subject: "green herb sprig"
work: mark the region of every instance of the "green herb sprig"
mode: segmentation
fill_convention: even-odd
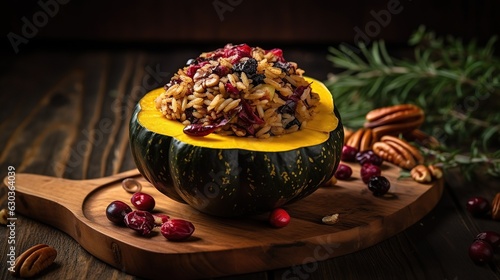
[[[399,59],[391,55],[382,40],[375,41],[369,46],[360,43],[354,48],[344,45],[329,48],[328,60],[332,62],[336,70],[325,83],[334,95],[336,105],[341,110],[343,121],[346,126],[354,129],[362,126],[367,112],[375,108],[404,103],[413,103],[423,108],[427,115],[422,130],[436,138],[442,145],[438,148],[424,150],[431,159],[447,168],[458,167],[465,171],[467,176],[480,169],[484,169],[489,174],[500,177],[500,70],[500,59],[493,54],[497,36],[492,37],[484,46],[479,46],[476,41],[465,42],[452,36],[439,37],[422,26],[409,38],[409,47],[412,51],[412,55],[408,56],[403,53]]]

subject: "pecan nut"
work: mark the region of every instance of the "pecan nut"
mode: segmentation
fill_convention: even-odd
[[[389,135],[385,135],[379,141],[374,143],[372,147],[373,151],[379,156],[383,159],[396,165],[402,168],[410,170],[418,164],[421,164],[423,161],[423,157],[417,148],[414,147],[405,140]]]
[[[410,173],[413,179],[418,182],[421,183],[429,183],[436,179],[441,179],[443,175],[442,169],[434,165],[425,166],[420,164],[411,169]]]
[[[336,224],[339,220],[339,215],[337,212],[336,214],[328,215],[322,218],[322,222],[325,224],[331,225]]]
[[[30,248],[16,258],[15,263],[14,270],[13,274],[15,277],[28,278],[35,276],[40,273],[51,265],[54,261],[57,255],[57,251],[52,247],[45,244],[39,244]]]
[[[500,220],[500,193],[497,193],[494,198],[491,204],[491,215],[493,220]]]
[[[344,145],[346,145],[348,140],[352,135],[354,132],[353,130],[344,126],[343,128],[344,134]]]
[[[351,134],[345,143],[348,146],[354,147],[355,148],[359,151],[371,150],[374,142],[374,138],[373,136],[372,129],[368,128],[360,128]]]
[[[428,168],[430,172],[433,179],[441,179],[443,175],[443,172],[441,168],[434,165],[429,165]]]
[[[401,104],[392,106],[375,109],[367,113],[366,117],[366,121],[364,125],[365,128],[372,128],[374,136],[377,139],[385,135],[396,135],[414,130],[420,127],[424,121],[425,115],[423,110],[419,107],[412,104]]]
[[[430,183],[432,180],[432,176],[430,170],[424,165],[418,165],[411,169],[410,173],[412,177],[416,182],[423,183]]]

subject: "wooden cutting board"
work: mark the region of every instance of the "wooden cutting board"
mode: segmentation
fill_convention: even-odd
[[[267,222],[267,214],[236,218],[218,218],[203,214],[185,204],[176,202],[162,195],[141,176],[136,169],[108,177],[81,181],[30,174],[16,174],[16,212],[58,228],[68,234],[90,253],[105,262],[125,272],[142,277],[175,279],[202,278],[239,274],[295,266],[304,271],[308,263],[322,260],[358,251],[378,243],[400,232],[416,222],[429,212],[439,202],[443,189],[443,180],[435,181],[431,184],[420,184],[410,178],[398,179],[401,170],[393,165],[384,163],[382,172],[391,182],[391,193],[383,197],[374,197],[359,177],[359,165],[352,163],[353,177],[350,181],[339,181],[334,185],[330,182],[305,199],[285,207],[293,219],[287,227],[278,229],[270,227]],[[143,183],[143,191],[156,197],[156,210],[167,214],[173,218],[187,219],[195,225],[196,231],[188,240],[181,242],[167,241],[156,229],[150,237],[142,237],[126,227],[117,226],[108,221],[105,215],[106,206],[113,200],[129,201],[131,194],[122,189],[121,180],[134,177]],[[333,225],[327,225],[320,222],[323,216],[339,213],[339,222]]]

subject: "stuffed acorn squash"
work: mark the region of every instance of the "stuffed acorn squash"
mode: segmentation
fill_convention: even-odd
[[[343,139],[343,128],[331,94],[321,82],[304,76],[296,64],[285,61],[279,48],[268,51],[244,45],[229,46],[203,54],[178,71],[166,86],[147,93],[137,104],[130,122],[130,145],[135,162],[141,174],[161,192],[172,199],[187,203],[202,212],[219,216],[235,216],[267,211],[307,196],[332,177],[339,163]]]

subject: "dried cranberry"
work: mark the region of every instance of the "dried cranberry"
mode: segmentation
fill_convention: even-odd
[[[144,236],[149,235],[149,234],[155,226],[155,220],[152,214],[146,211],[137,210],[129,213],[124,217],[124,221],[127,226],[128,227],[136,231],[140,234]]]
[[[390,182],[386,177],[382,176],[371,176],[369,180],[368,185],[368,189],[376,196],[381,196],[385,194],[389,191],[390,187]]]
[[[279,228],[284,227],[288,225],[290,221],[290,217],[287,211],[281,208],[275,208],[270,214],[268,220],[269,218],[269,223],[274,227]]]
[[[231,62],[234,63],[240,61],[241,58],[246,57],[251,57],[252,48],[249,46],[245,44],[235,46],[231,45],[226,45],[225,49],[224,47],[224,52],[223,57],[227,58],[231,58]]]
[[[266,52],[271,53],[277,58],[278,61],[282,62],[286,61],[285,60],[283,56],[283,52],[282,49],[277,48],[273,48],[275,49],[272,49]]]
[[[361,151],[356,154],[356,161],[362,165],[366,163],[370,163],[374,165],[381,166],[383,162],[383,159],[373,152],[373,150],[367,150],[365,151]]]
[[[344,145],[342,149],[341,158],[342,161],[350,162],[354,162],[356,159],[356,155],[358,152],[358,150],[354,147],[346,145]]]
[[[178,241],[186,239],[192,235],[195,229],[194,225],[190,222],[185,220],[179,219],[171,219],[162,224],[160,231],[163,236],[167,239],[173,241]]]
[[[366,163],[364,164],[363,164],[360,170],[360,174],[362,181],[366,184],[368,183],[371,177],[376,176],[380,176],[381,174],[381,170],[379,166],[374,165],[370,163]]]
[[[500,234],[496,232],[492,231],[485,231],[480,233],[475,237],[474,241],[475,240],[482,240],[488,243],[492,246],[494,250],[498,250],[500,247]]]
[[[137,209],[145,211],[151,211],[153,210],[155,206],[155,202],[154,198],[150,195],[146,193],[141,192],[137,192],[133,194],[131,198],[131,202]]]
[[[485,215],[489,212],[490,208],[490,204],[488,200],[484,197],[476,196],[477,197],[472,197],[467,200],[466,207],[467,209],[472,215],[477,216],[481,216]]]
[[[490,262],[493,260],[494,252],[493,248],[488,242],[481,240],[476,240],[470,245],[469,250],[469,255],[470,257],[474,262],[475,263],[479,265],[485,264]]]
[[[239,91],[235,86],[230,83],[226,83],[225,86],[226,91],[230,94],[238,95],[239,93]]]
[[[196,64],[193,64],[189,66],[185,71],[187,76],[191,77],[192,78],[193,78],[197,70],[201,68],[201,66]]]
[[[124,219],[125,215],[133,211],[132,210],[125,202],[119,201],[118,200],[112,202],[107,206],[106,211],[106,217],[112,222],[116,224],[123,225],[124,225]]]
[[[352,169],[350,166],[343,164],[339,164],[339,165],[335,173],[335,177],[340,180],[346,180],[350,178],[352,174]]]

